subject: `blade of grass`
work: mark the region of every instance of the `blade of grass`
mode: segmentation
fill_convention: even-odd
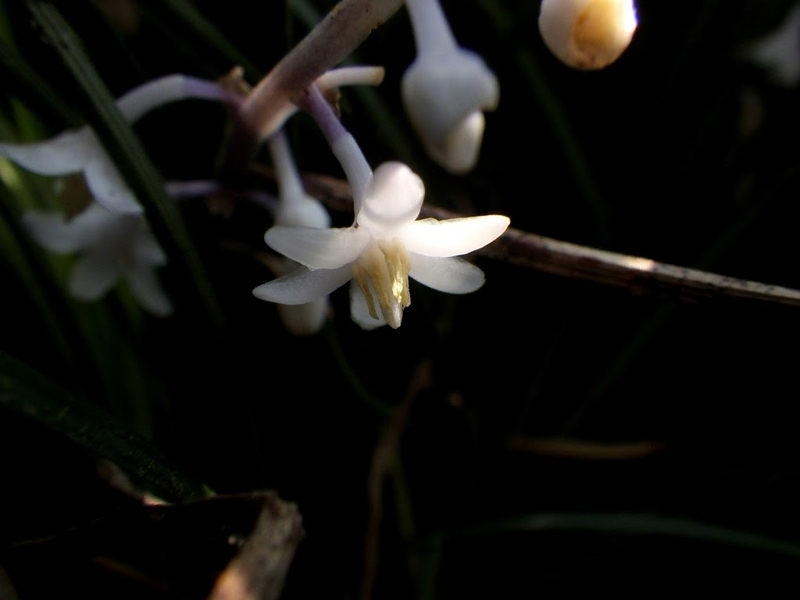
[[[75,125],[81,122],[80,115],[70,108],[39,73],[30,66],[18,52],[5,42],[0,39],[0,68],[8,76],[4,78],[4,90],[16,90],[21,88],[25,94],[25,101],[31,103],[35,108],[46,109],[71,125]]]
[[[44,35],[53,46],[85,94],[92,109],[87,118],[112,156],[119,159],[117,164],[143,205],[151,221],[154,231],[168,253],[179,256],[220,339],[224,339],[224,319],[204,268],[189,236],[175,203],[167,196],[160,176],[148,158],[137,137],[117,108],[115,101],[82,48],[74,32],[54,5],[36,0],[29,0],[28,6]]]
[[[263,74],[261,70],[231,43],[219,29],[210,21],[188,0],[164,0],[163,5],[182,21],[185,25],[210,45],[214,47],[224,56],[237,65],[241,66],[252,76],[256,79],[260,79]]]
[[[785,541],[744,531],[722,527],[683,518],[631,513],[597,514],[585,513],[574,514],[559,513],[542,513],[489,522],[466,528],[451,533],[449,537],[467,537],[515,531],[541,532],[552,531],[576,531],[628,535],[654,535],[674,537],[738,547],[749,550],[769,552],[800,559],[800,545]]]
[[[0,180],[0,232],[4,227],[7,234],[0,242],[4,247],[4,255],[14,267],[36,305],[42,320],[46,323],[53,342],[81,385],[83,392],[93,399],[101,401],[103,394],[97,373],[98,369],[86,338],[78,325],[77,316],[57,283],[40,250],[22,228],[20,224],[20,217],[11,198],[11,193]]]
[[[163,498],[170,500],[187,500],[207,496],[207,491],[202,484],[170,462],[147,440],[122,425],[107,414],[81,401],[70,393],[54,384],[40,373],[4,353],[0,353],[0,406],[32,420],[49,429],[65,436],[73,442],[94,454],[109,460],[144,482],[145,486]]]

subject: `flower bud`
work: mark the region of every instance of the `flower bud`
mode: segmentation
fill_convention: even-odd
[[[554,55],[567,65],[574,68],[588,70],[602,69],[616,61],[629,44],[638,23],[633,0],[542,0],[539,21],[539,29],[545,43]]]
[[[462,48],[456,48],[440,56],[421,54],[405,73],[402,83],[402,95],[407,114],[425,149],[442,167],[454,173],[462,173],[470,170],[477,160],[484,128],[483,110],[494,110],[498,102],[499,88],[496,78],[479,56]]]

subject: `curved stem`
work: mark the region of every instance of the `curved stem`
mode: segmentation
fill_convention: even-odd
[[[299,196],[304,194],[302,183],[299,177],[295,163],[292,157],[286,136],[283,130],[280,130],[268,139],[269,148],[276,174],[276,177],[281,199],[289,197]]]
[[[457,44],[438,0],[406,0],[406,5],[409,12],[419,55],[432,56],[452,51],[457,48]]]
[[[242,102],[242,98],[233,92],[225,89],[213,82],[178,74],[174,74],[155,79],[133,89],[119,98],[116,103],[120,111],[129,122],[134,122],[151,110],[165,104],[190,98],[195,98],[220,101],[237,108]]]

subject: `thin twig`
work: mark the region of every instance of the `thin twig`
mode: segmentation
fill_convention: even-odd
[[[383,514],[383,487],[385,479],[396,466],[397,455],[402,434],[405,428],[409,413],[413,403],[420,393],[432,385],[431,362],[424,359],[416,368],[411,378],[403,400],[397,409],[373,452],[367,485],[369,512],[364,548],[364,574],[362,583],[361,600],[368,600],[372,598],[378,567],[378,551],[380,527]]]
[[[794,289],[730,277],[695,269],[667,264],[641,257],[631,256],[570,243],[510,228],[498,241],[486,248],[483,254],[522,266],[572,278],[581,279],[624,288],[636,294],[654,293],[686,299],[698,299],[729,296],[800,306],[800,291]]]
[[[603,250],[554,239],[510,227],[502,237],[476,253],[524,267],[574,279],[579,279],[627,289],[634,294],[655,294],[685,300],[697,300],[721,297],[736,297],[800,307],[800,290],[730,277],[695,269],[663,263],[650,259]],[[322,200],[334,210],[353,210],[349,187],[345,181],[323,175],[307,174],[303,180],[308,192]],[[445,219],[463,216],[426,204],[422,210],[422,217]]]

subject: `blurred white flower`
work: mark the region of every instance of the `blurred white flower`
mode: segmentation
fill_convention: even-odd
[[[58,176],[81,172],[95,201],[110,210],[122,213],[142,213],[141,207],[91,127],[85,126],[76,130],[68,131],[42,142],[26,144],[0,143],[0,156],[4,156],[28,170],[43,175]],[[149,82],[132,90],[117,100],[117,106],[127,121],[134,122],[152,109],[164,104],[187,98],[202,98],[236,103],[241,100],[234,94],[213,83],[181,75],[169,75]]]
[[[141,214],[128,214],[113,212],[96,203],[92,203],[85,210],[68,221],[63,214],[56,212],[28,212],[23,217],[23,223],[32,237],[45,248],[59,254],[79,253],[80,257],[74,266],[69,278],[69,291],[76,298],[88,301],[98,299],[111,289],[121,277],[126,280],[134,297],[143,308],[158,316],[167,316],[173,312],[172,304],[162,289],[155,273],[155,268],[166,264],[166,258]]]
[[[317,300],[350,281],[351,316],[362,328],[371,329],[387,324],[396,329],[401,324],[403,309],[410,304],[408,277],[439,291],[460,294],[476,291],[485,281],[480,269],[456,256],[481,248],[500,236],[508,226],[510,220],[506,216],[494,215],[440,221],[433,219],[417,220],[424,196],[424,186],[419,177],[403,164],[390,161],[377,168],[368,183],[353,226],[346,228],[321,229],[275,226],[266,233],[265,240],[269,246],[303,266],[285,276],[257,287],[253,292],[259,299],[296,306]]]
[[[591,70],[604,68],[616,61],[630,43],[638,24],[634,0],[542,0],[539,19],[539,29],[545,43],[552,53],[564,63],[572,68]]]
[[[787,87],[795,87],[800,79],[800,3],[796,3],[780,26],[760,40],[748,46],[745,53],[751,60],[769,70],[773,79],[778,83]]]
[[[499,97],[499,86],[495,76],[478,55],[458,46],[437,0],[406,0],[414,31],[418,52],[418,56],[404,75],[402,83],[403,102],[410,121],[429,155],[448,171],[458,173],[469,171],[476,163],[480,148],[485,124],[483,111],[496,109]]]
[[[12,144],[0,143],[0,155],[4,156],[26,169],[39,174],[53,176],[61,176],[82,171],[87,186],[93,198],[99,203],[109,209],[117,212],[134,214],[143,212],[141,207],[91,128],[86,126],[74,131],[68,131],[46,141],[32,144]]]

